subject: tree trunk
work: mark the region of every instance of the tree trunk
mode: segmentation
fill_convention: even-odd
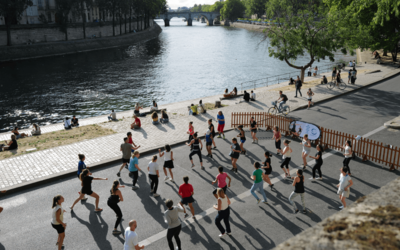
[[[306,68],[304,67],[302,67],[301,70],[301,74],[300,78],[302,83],[304,83],[305,72]]]
[[[397,62],[397,58],[398,48],[397,42],[393,50],[391,51],[392,55],[392,60],[393,62]]]
[[[383,50],[383,55],[381,56],[389,56],[387,54],[387,50]]]
[[[121,16],[122,16],[120,11],[119,16],[120,30],[120,35],[122,35],[122,20]]]
[[[67,24],[68,20],[66,20],[65,25],[65,38],[67,42],[68,40],[68,22]],[[68,18],[69,17],[65,18],[68,19]]]
[[[8,22],[8,24],[6,24],[7,40],[7,46],[12,46],[11,35],[11,26]]]
[[[114,11],[113,16],[112,24],[113,28],[113,36],[115,36],[115,13]]]
[[[132,18],[132,8],[130,8],[129,21],[129,32],[132,32],[132,22],[131,24]]]
[[[125,13],[125,21],[124,19],[125,23],[125,34],[127,34],[127,16]]]
[[[86,39],[86,29],[85,25],[86,21],[86,14],[84,10],[83,1],[81,1],[81,5],[82,17],[83,33],[83,38]]]

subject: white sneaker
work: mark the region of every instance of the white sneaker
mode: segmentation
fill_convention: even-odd
[[[344,207],[345,206],[340,206],[339,209],[343,209]]]
[[[313,181],[317,180],[311,177],[310,179],[309,177],[309,180]]]
[[[160,195],[156,193],[155,194],[154,192],[153,197],[159,197]]]
[[[168,176],[165,176],[164,180],[166,181],[170,178]]]
[[[322,181],[323,179],[321,176],[320,178],[316,178],[317,180]]]
[[[175,182],[174,179],[170,179],[170,181],[174,183]]]
[[[224,234],[220,234],[219,237],[222,238],[226,236],[227,234],[225,232]]]
[[[233,234],[231,233],[227,233],[227,235],[231,236]]]

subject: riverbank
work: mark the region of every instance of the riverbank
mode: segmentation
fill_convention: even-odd
[[[229,26],[239,28],[241,28],[253,31],[262,32],[266,29],[267,29],[270,27],[268,26],[253,24],[244,23],[236,22],[231,22],[230,21]]]

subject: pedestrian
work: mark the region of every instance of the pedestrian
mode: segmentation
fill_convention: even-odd
[[[80,175],[84,169],[88,169],[90,171],[89,169],[84,162],[85,160],[85,155],[83,154],[78,154],[79,160],[80,160],[78,164],[78,167],[77,176],[79,180],[80,176]],[[87,197],[84,195],[82,199],[83,200],[87,200]],[[79,194],[81,193],[79,192],[78,192]]]
[[[310,153],[311,148],[311,144],[308,138],[308,134],[305,134],[301,143],[300,143],[303,147],[302,154],[303,164],[303,170],[305,170],[307,166],[307,158],[306,158]]]
[[[189,133],[189,137],[188,142],[189,143],[191,142],[193,138],[194,130],[193,122],[191,122],[193,121],[189,122],[189,127],[187,133],[188,135]],[[192,149],[192,147],[189,148]]]
[[[246,140],[245,131],[243,129],[243,125],[239,125],[238,128],[240,133],[236,136],[239,137],[240,137],[240,142],[241,154],[246,154],[246,151],[243,146]]]
[[[344,155],[345,157],[343,161],[343,167],[347,167],[348,171],[348,174],[351,175],[351,172],[349,167],[349,163],[352,157],[353,151],[352,153],[352,149],[351,140],[347,140],[344,146],[339,145],[339,147],[345,150]]]
[[[308,69],[308,77],[311,77],[312,75],[312,66],[310,65]]]
[[[298,171],[297,169],[297,176],[291,178],[294,180],[292,186],[296,187],[295,188],[295,189],[291,194],[289,197],[289,200],[290,204],[294,207],[295,213],[298,213],[299,211],[297,208],[296,204],[293,201],[293,199],[299,195],[300,195],[303,207],[303,213],[305,214],[307,213],[306,210],[304,198],[304,179],[303,172],[300,168]]]
[[[8,191],[4,190],[2,191],[0,191],[0,193],[4,194],[5,193]],[[3,207],[0,207],[0,214],[3,210]]]
[[[336,80],[337,71],[335,66],[332,72],[332,80],[331,80],[332,82],[335,78]]]
[[[203,145],[200,139],[198,139],[197,134],[197,132],[193,134],[193,138],[191,142],[190,143],[186,143],[187,146],[192,147],[193,147],[190,154],[189,153],[189,158],[192,164],[191,168],[195,167],[194,163],[193,162],[192,156],[196,154],[199,156],[200,163],[201,167],[201,169],[204,169],[202,159],[201,151],[203,147]]]
[[[316,162],[312,169],[313,177],[308,179],[312,180],[310,181],[314,181],[315,179],[316,172],[318,169],[319,174],[319,178],[316,179],[318,180],[322,180],[322,176],[321,167],[323,163],[322,154],[323,150],[322,145],[318,144],[316,148],[317,149],[317,153],[316,153],[315,157],[311,156],[308,157],[315,159]]]
[[[312,96],[314,96],[314,93],[311,89],[310,87],[307,93],[308,97],[308,110],[312,104],[313,106],[314,104],[312,101]]]
[[[125,166],[128,167],[129,165],[132,150],[134,151],[138,149],[140,147],[135,147],[131,145],[128,141],[128,137],[126,137],[123,139],[124,143],[120,145],[120,151],[122,151],[122,165],[120,168],[118,173],[117,174],[118,177],[120,177],[120,174],[122,170]]]
[[[51,223],[53,228],[57,231],[58,235],[58,239],[57,240],[56,245],[58,248],[58,250],[61,250],[64,246],[63,241],[64,243],[66,224],[63,220],[63,216],[66,211],[62,208],[62,204],[64,201],[64,197],[60,195],[56,195],[58,196],[53,197],[52,210],[53,208],[52,217],[52,221]]]
[[[266,159],[264,163],[264,166],[261,167],[261,169],[265,169],[265,174],[264,172],[263,180],[268,183],[271,189],[273,188],[274,184],[271,183],[269,176],[272,172],[271,160],[270,156],[271,156],[269,152],[267,150],[264,155]]]
[[[140,148],[140,146],[135,146],[137,145],[133,142],[132,137],[132,133],[130,132],[127,133],[128,143],[130,144],[134,147]],[[133,149],[131,149],[131,153],[132,153],[136,150]]]
[[[295,97],[297,97],[297,93],[299,92],[301,97],[302,97],[301,89],[302,85],[302,81],[300,79],[298,75],[297,78],[295,85],[296,89],[296,93]]]
[[[285,175],[285,177],[290,177],[289,164],[291,160],[291,154],[293,151],[289,146],[289,145],[291,141],[287,140],[285,140],[284,143],[285,148],[284,146],[283,152],[281,149],[282,157],[283,161],[280,167],[284,171]]]
[[[209,128],[205,134],[205,140],[204,140],[206,143],[206,147],[208,154],[207,156],[211,158],[213,158],[212,153],[212,149],[211,151],[212,145],[211,132]]]
[[[86,194],[96,199],[95,202],[95,212],[101,212],[103,209],[98,208],[99,202],[99,195],[96,193],[92,191],[92,187],[91,185],[93,180],[108,180],[108,178],[95,178],[91,176],[89,176],[93,174],[87,169],[83,170],[80,176],[81,184],[82,187],[79,198],[75,200],[73,204],[70,208],[72,211],[74,207],[84,196]]]
[[[355,66],[352,71],[351,82],[353,84],[355,84],[356,79],[357,71],[355,68]]]
[[[168,209],[164,212],[165,220],[168,225],[167,235],[167,239],[170,250],[174,250],[174,245],[172,241],[172,237],[173,239],[174,237],[177,244],[177,250],[181,250],[181,242],[179,236],[180,233],[182,228],[181,223],[179,219],[179,212],[187,214],[186,213],[186,209],[183,207],[179,205],[180,206],[173,206],[173,202],[171,199],[167,199],[165,203]]]
[[[162,153],[160,148],[159,151],[159,156],[162,157],[164,156],[164,163],[163,168],[165,176],[165,181],[169,180],[174,183],[174,179],[172,170],[174,167],[173,160],[174,162],[173,153],[169,144],[166,144],[165,147],[165,151],[163,152]],[[171,177],[168,177],[167,170],[165,169],[168,169]]]
[[[223,111],[219,111],[217,116],[218,124],[218,138],[221,138],[221,134],[223,135],[223,139],[225,139],[224,131],[225,121],[224,116],[222,112]]]
[[[352,75],[352,69],[350,69],[348,73],[348,85],[350,83]]]
[[[262,199],[259,199],[255,192],[256,189],[258,189],[259,193],[262,194],[262,195],[264,199],[262,202],[266,204],[267,204],[267,200],[263,187],[264,172],[260,169],[260,163],[255,161],[254,166],[255,169],[250,177],[254,182],[252,187],[250,191],[251,191],[251,193],[257,200],[257,204],[259,204],[261,200]]]
[[[258,143],[258,138],[256,136],[257,130],[258,126],[257,128],[257,123],[254,118],[255,117],[251,117],[250,122],[251,129],[250,132],[251,130],[251,135],[253,139],[253,142],[251,143]]]
[[[126,187],[122,185],[121,186],[118,180],[115,180],[111,188],[110,192],[110,196],[108,199],[107,204],[115,213],[117,218],[115,224],[114,228],[112,233],[115,235],[118,235],[122,233],[117,228],[121,221],[123,216],[120,208],[118,205],[119,202],[123,202],[124,200],[121,191],[118,189]]]
[[[221,233],[219,236],[221,238],[226,236],[227,235],[231,235],[231,230],[229,221],[230,217],[230,210],[229,205],[231,204],[230,200],[222,188],[218,188],[218,204],[213,206],[218,212],[218,213],[215,219],[215,223]],[[225,223],[226,230],[222,227],[221,222],[221,220],[224,220],[224,225]]]
[[[116,121],[117,120],[116,115],[116,111],[115,113],[113,108],[112,111],[108,117],[108,120],[111,121]]]
[[[279,153],[281,150],[281,136],[282,138],[280,131],[279,132],[279,127],[276,125],[275,124],[273,131],[273,138],[271,139],[275,140],[275,146],[277,151],[277,155],[279,155]]]
[[[317,76],[318,72],[318,68],[317,65],[314,69],[314,76]]]
[[[231,150],[229,155],[231,158],[232,167],[231,171],[238,173],[237,172],[237,168],[236,163],[240,155],[241,151],[240,146],[237,142],[237,140],[236,138],[232,138],[232,142],[233,144],[231,146]]]
[[[159,194],[157,194],[158,185],[159,181],[159,168],[157,162],[157,157],[158,156],[154,155],[148,165],[148,172],[149,172],[148,176],[150,180],[151,193],[153,193],[153,197],[155,198],[159,196]]]
[[[129,168],[128,168],[133,178],[133,183],[132,190],[137,190],[138,188],[136,185],[138,178],[139,171],[141,171],[140,166],[139,168],[139,163],[138,159],[140,156],[140,155],[139,151],[135,151],[132,155],[129,166]]]
[[[194,208],[192,204],[194,201],[193,197],[192,197],[194,193],[194,190],[192,185],[188,183],[189,179],[188,175],[183,177],[184,184],[180,185],[178,193],[182,198],[179,204],[183,207],[183,205],[188,205],[191,211],[193,218],[194,219],[195,219],[195,215]],[[188,215],[185,210],[184,214],[185,212],[184,218],[186,218],[190,215]]]
[[[214,189],[213,194],[214,195],[216,199],[218,199],[217,192],[217,191],[219,188],[223,189],[224,193],[226,193],[227,187],[230,187],[231,179],[229,175],[223,171],[223,167],[221,165],[218,169],[219,173],[216,177],[216,178],[212,183],[213,186],[216,183],[218,183],[218,189]],[[226,177],[227,178],[229,179],[229,183],[227,185],[226,181]]]
[[[129,226],[125,229],[125,233],[124,235],[125,237],[124,250],[137,250],[144,249],[144,245],[139,246],[139,242],[137,233],[135,231],[137,227],[137,222],[136,220],[132,220],[129,222]]]
[[[210,130],[211,134],[212,144],[214,145],[214,149],[216,149],[217,148],[214,140],[216,134],[215,131],[214,125],[212,123],[212,119],[209,119],[208,122],[209,127],[207,128]]]
[[[346,207],[346,203],[345,199],[348,198],[349,198],[350,192],[350,188],[353,184],[353,182],[348,172],[350,170],[346,167],[342,167],[340,170],[341,172],[339,180],[339,184],[337,185],[338,189],[338,190],[337,194],[339,195],[339,199],[340,199],[343,205],[338,208],[342,209]]]

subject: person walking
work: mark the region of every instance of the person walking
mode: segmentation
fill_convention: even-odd
[[[94,198],[95,198],[95,212],[100,212],[104,209],[102,209],[98,207],[99,203],[99,195],[96,193],[92,191],[92,181],[95,180],[108,180],[108,178],[95,178],[91,176],[89,176],[93,174],[87,169],[83,170],[80,176],[81,184],[82,187],[79,198],[75,200],[73,204],[70,208],[72,211],[74,207],[84,196],[86,194]]]
[[[193,197],[194,191],[193,187],[192,185],[188,183],[189,179],[188,175],[183,177],[184,184],[180,185],[178,193],[182,198],[179,204],[183,207],[183,205],[188,205],[191,211],[193,218],[194,219],[195,219],[195,215],[194,208],[192,204],[194,201]],[[185,210],[184,214],[185,212],[184,218],[186,218],[190,215],[188,215]]]
[[[232,138],[232,142],[233,144],[231,146],[231,150],[229,155],[231,158],[232,167],[231,171],[238,173],[237,172],[237,168],[236,163],[240,155],[241,151],[240,145],[237,143],[237,139],[236,138]]]
[[[219,111],[217,116],[218,124],[218,134],[219,134],[217,138],[221,138],[221,134],[223,135],[223,139],[225,139],[224,131],[225,121],[224,116],[222,112],[223,111]]]
[[[335,66],[332,72],[332,78],[331,80],[332,82],[335,78],[336,80],[337,70]]]
[[[159,168],[157,162],[157,157],[155,154],[152,158],[151,162],[149,162],[148,167],[148,172],[149,172],[148,176],[150,180],[151,193],[153,193],[153,197],[155,198],[159,196],[159,194],[157,194],[158,185],[159,181]]]
[[[296,204],[293,201],[293,199],[299,195],[300,195],[303,207],[303,213],[305,214],[307,213],[306,210],[304,198],[304,179],[303,172],[301,169],[297,170],[297,175],[296,177],[292,177],[293,181],[292,187],[293,185],[295,188],[295,189],[291,194],[289,197],[289,201],[292,206],[294,207],[295,213],[298,213],[299,211],[297,208]]]
[[[339,196],[339,198],[343,205],[338,208],[342,209],[346,207],[346,203],[345,199],[348,198],[349,198],[350,192],[350,188],[353,184],[353,182],[348,172],[350,170],[345,166],[340,169],[341,175],[340,173],[339,184],[337,185],[338,189],[337,193]]]
[[[318,68],[317,65],[314,69],[314,76],[317,76],[318,72]]]
[[[139,151],[135,151],[132,155],[128,169],[129,169],[130,173],[131,176],[132,174],[133,179],[133,183],[132,190],[137,190],[138,188],[136,185],[138,178],[139,171],[141,171],[140,166],[139,168],[139,163],[138,159],[140,156],[140,155]]]
[[[63,241],[64,243],[65,235],[66,223],[64,223],[64,219],[63,216],[66,211],[62,208],[62,204],[64,201],[64,197],[60,195],[56,195],[58,196],[53,197],[52,210],[53,208],[52,215],[52,219],[51,223],[53,228],[57,231],[58,235],[58,239],[57,240],[56,245],[58,248],[58,250],[61,250],[64,246]]]
[[[308,97],[307,100],[308,98],[308,108],[306,109],[309,109],[311,105],[315,105],[314,104],[312,101],[312,96],[314,96],[314,93],[311,89],[310,87],[307,93]]]
[[[308,179],[312,180],[310,181],[314,181],[315,179],[316,172],[318,169],[319,174],[319,178],[316,179],[318,180],[322,180],[322,176],[321,167],[323,163],[322,155],[323,151],[322,145],[318,144],[316,148],[317,149],[317,153],[316,153],[315,157],[311,156],[309,156],[310,158],[315,159],[316,162],[312,169],[313,177]]]
[[[279,155],[279,153],[281,150],[281,136],[282,138],[280,131],[279,132],[279,128],[276,124],[273,129],[273,135],[272,139],[275,140],[275,146],[277,151],[277,155]]]
[[[352,75],[352,69],[349,69],[348,76],[348,85],[350,83]]]
[[[213,146],[214,144],[214,149],[216,149],[217,148],[214,140],[216,134],[215,131],[214,125],[212,123],[212,119],[209,119],[208,122],[209,127],[207,128],[209,129],[211,133],[211,138]]]
[[[297,98],[297,94],[299,91],[301,98],[302,96],[301,89],[302,85],[302,81],[300,79],[298,75],[297,78],[295,85],[296,89],[296,93],[295,97]]]
[[[254,170],[252,175],[250,177],[254,182],[252,187],[250,191],[251,191],[251,193],[257,200],[257,204],[260,203],[261,199],[259,199],[255,192],[256,189],[258,189],[259,193],[262,194],[262,195],[264,199],[262,202],[266,204],[267,204],[267,198],[264,191],[263,186],[264,173],[263,172],[260,168],[260,164],[259,162],[255,162],[254,165],[255,170]]]
[[[302,154],[303,164],[303,170],[305,170],[307,166],[307,157],[310,153],[311,149],[311,144],[308,138],[308,134],[305,134],[301,143],[300,143],[303,147]]]
[[[312,66],[310,65],[308,69],[308,75],[306,76],[311,77],[312,75]]]
[[[88,169],[90,171],[89,169],[84,162],[85,160],[85,155],[83,154],[78,154],[79,160],[80,160],[78,164],[78,167],[77,176],[79,180],[80,176],[80,175],[84,169]],[[84,195],[85,196],[81,199],[83,200],[87,200],[88,198]],[[79,192],[78,192],[79,194],[81,193]]]
[[[256,137],[257,129],[257,123],[254,118],[255,117],[251,117],[250,121],[251,131],[251,135],[253,139],[253,142],[251,143],[258,143],[258,138]]]
[[[206,147],[208,154],[207,156],[211,158],[213,158],[212,153],[212,145],[211,132],[209,128],[205,134],[205,140],[204,140],[206,143]]]
[[[219,188],[223,189],[224,193],[226,193],[227,187],[230,187],[231,179],[229,175],[223,171],[223,167],[221,165],[218,169],[219,173],[216,177],[216,179],[210,184],[215,185],[213,184],[218,183],[218,189],[214,189],[213,194],[214,195],[216,199],[218,199],[217,192],[217,191]],[[226,181],[226,177],[227,178],[229,179],[229,183],[227,185]]]
[[[218,204],[213,206],[218,212],[218,213],[215,219],[215,223],[221,233],[219,236],[221,238],[225,237],[227,235],[231,235],[231,230],[229,221],[230,215],[230,210],[229,206],[231,203],[229,197],[227,196],[222,188],[218,188],[217,192],[218,194]],[[225,223],[226,231],[221,224],[221,220],[224,220],[224,225]]]
[[[238,128],[240,133],[236,136],[239,137],[240,137],[240,142],[241,154],[246,154],[246,151],[243,146],[246,140],[245,131],[243,129],[243,125],[239,125]]]
[[[189,122],[189,127],[187,133],[188,134],[189,134],[188,144],[189,143],[192,141],[194,132],[193,122],[191,122],[193,121]],[[190,147],[190,150],[192,150],[192,147]]]
[[[144,249],[144,245],[139,246],[139,242],[137,233],[135,231],[137,227],[137,222],[136,220],[132,220],[129,222],[129,226],[125,229],[124,239],[125,238],[124,246],[124,250],[137,250]]]
[[[289,146],[289,145],[291,141],[285,139],[284,144],[285,147],[284,148],[282,152],[281,150],[282,156],[283,161],[280,167],[284,171],[285,175],[285,177],[290,177],[289,164],[291,160],[291,154],[293,151]]]
[[[165,176],[165,181],[169,180],[174,183],[174,179],[172,170],[174,167],[173,160],[174,162],[173,153],[169,144],[166,144],[165,147],[165,151],[163,152],[162,153],[160,148],[159,151],[159,156],[162,157],[164,156],[164,164],[163,168]],[[168,177],[167,170],[168,168],[171,177]]]
[[[269,176],[272,172],[271,160],[270,156],[271,156],[269,152],[267,150],[264,155],[266,159],[264,163],[264,166],[261,167],[261,169],[265,169],[265,174],[264,172],[263,180],[268,183],[271,189],[273,188],[274,184],[271,183]]]
[[[117,228],[121,221],[123,216],[120,208],[118,205],[119,202],[123,202],[124,200],[121,191],[118,189],[126,187],[122,185],[121,186],[118,180],[115,180],[111,188],[110,192],[110,196],[108,199],[107,204],[115,213],[117,218],[115,224],[114,228],[112,233],[115,235],[118,235],[122,233]]]
[[[202,159],[201,151],[203,147],[203,145],[200,139],[198,139],[197,134],[197,132],[193,134],[193,138],[191,142],[188,144],[187,142],[186,145],[193,148],[190,154],[189,153],[189,158],[192,164],[191,168],[195,167],[194,163],[193,162],[192,156],[196,154],[199,156],[200,161],[201,169],[204,169]]]
[[[128,137],[123,138],[124,142],[120,147],[120,151],[122,151],[122,165],[119,170],[120,171],[116,174],[119,178],[121,172],[124,167],[129,165],[132,150],[134,151],[138,149],[140,147],[135,147],[131,145],[128,141]]]
[[[133,141],[132,137],[132,133],[130,132],[127,133],[128,143],[131,144],[133,147],[140,148],[140,146],[136,146],[136,145]],[[133,149],[131,149],[131,153],[132,153],[136,150]]]
[[[170,198],[166,200],[166,205],[168,209],[164,212],[165,220],[168,225],[167,235],[167,239],[170,250],[174,250],[174,245],[172,241],[172,237],[173,239],[174,237],[177,245],[176,249],[181,250],[181,242],[179,236],[180,233],[182,228],[181,223],[179,219],[179,212],[184,213],[186,214],[186,210],[184,207],[180,206],[173,206],[173,202]]]
[[[351,170],[350,172],[349,164],[351,160],[353,152],[352,153],[352,149],[351,140],[347,140],[344,146],[339,145],[339,147],[345,150],[344,154],[343,167],[347,167],[348,171],[348,174],[351,175]]]

